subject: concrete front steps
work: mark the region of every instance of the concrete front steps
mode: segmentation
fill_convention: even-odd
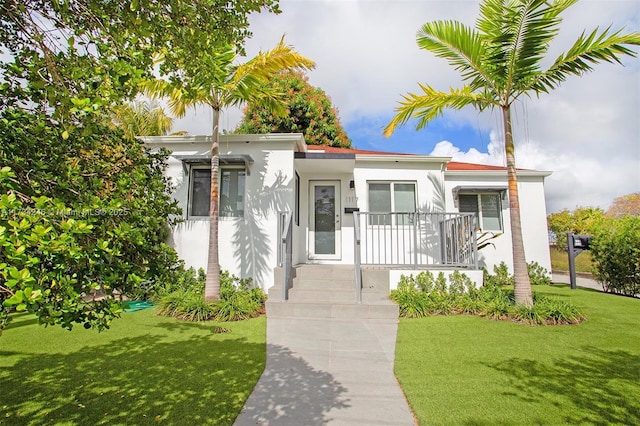
[[[267,317],[333,318],[350,319],[381,319],[398,318],[399,309],[397,305],[389,300],[389,287],[386,273],[363,272],[363,280],[362,303],[357,303],[354,266],[346,265],[300,265],[293,268],[293,286],[288,290],[288,301],[282,301],[282,272],[279,267],[275,271],[275,285],[269,289],[266,305]]]

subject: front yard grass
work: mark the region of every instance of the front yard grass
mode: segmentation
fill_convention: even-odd
[[[550,257],[552,270],[557,271],[569,271],[568,260],[568,255],[567,251],[560,248],[550,247]],[[592,271],[592,265],[591,252],[587,250],[579,254],[575,259],[575,264],[576,272],[591,273]]]
[[[640,300],[583,289],[571,290],[568,286],[534,287],[535,292],[569,301],[582,309],[588,319],[580,325],[548,326],[531,326],[467,315],[429,317],[418,319],[401,319],[397,337],[395,372],[420,425],[479,425],[640,424]]]
[[[0,338],[0,424],[21,425],[155,424],[216,425],[231,425],[239,413],[264,368],[266,357],[265,317],[230,323],[191,323],[155,315],[152,309],[123,314],[121,319],[115,320],[111,329],[100,333],[78,327],[71,332],[58,328],[46,328],[37,325],[34,316],[17,314]],[[227,333],[215,333],[220,326],[231,331]]]

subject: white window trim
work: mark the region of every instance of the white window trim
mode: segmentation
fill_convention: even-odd
[[[403,180],[372,180],[367,182],[367,204],[369,213],[377,213],[381,214],[386,213],[413,213],[417,212],[418,206],[417,181]],[[370,184],[390,184],[391,212],[371,212],[370,189]],[[414,188],[414,204],[415,208],[413,212],[397,211],[395,204],[395,184],[411,184]],[[407,226],[411,225],[410,220],[407,221],[410,223],[397,223],[398,214],[392,214],[392,223],[388,224],[379,224],[379,226],[387,226],[391,225],[395,227],[398,226]]]
[[[477,211],[478,219],[478,225],[481,231],[496,232],[504,232],[504,225],[503,202],[503,192],[498,191],[466,192],[458,192],[458,196],[463,195],[470,196],[468,195],[476,196],[477,201],[478,213]],[[498,211],[500,228],[498,229],[484,228],[482,208],[482,195],[495,195],[498,199],[499,206]],[[458,208],[460,212],[460,207],[458,207]]]
[[[191,213],[192,209],[194,177],[194,170],[210,170],[211,166],[191,166],[188,173],[189,183],[187,198],[187,204],[186,213],[187,219],[207,219],[211,216],[193,215]],[[244,202],[246,202],[246,185],[247,183],[246,178],[248,175],[247,167],[240,165],[221,165],[219,168],[219,192],[221,182],[222,170],[228,170],[232,169],[245,171],[245,187]],[[245,216],[221,216],[219,211],[219,220],[230,220],[241,219]],[[220,200],[218,200],[219,208],[220,210]]]

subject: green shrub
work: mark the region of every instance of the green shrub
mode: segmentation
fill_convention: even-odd
[[[427,307],[428,303],[427,298],[428,298],[427,293],[416,287],[416,279],[411,275],[408,277],[402,275],[400,281],[396,290],[392,290],[389,298],[399,305],[400,316],[408,318],[419,318],[429,315],[429,310]]]
[[[493,267],[494,275],[489,274],[486,268],[482,268],[483,274],[484,284],[491,286],[513,286],[515,282],[514,276],[509,271],[508,267],[505,262],[501,262],[500,264]],[[536,262],[531,262],[527,264],[527,269],[531,284],[534,285],[550,285],[551,281],[550,274],[548,270],[540,265]]]
[[[640,216],[628,216],[624,218],[609,221],[606,226],[602,226],[593,236],[591,247],[594,277],[602,284],[605,291],[632,296],[640,294]]]
[[[548,270],[540,265],[536,262],[531,262],[527,264],[527,269],[531,285],[551,285],[551,280],[550,275]]]
[[[493,266],[494,275],[490,275],[486,269],[487,268],[483,268],[484,286],[503,286],[514,285],[514,277],[510,273],[508,267],[505,262],[502,262],[498,265]]]
[[[498,278],[490,275],[488,280],[490,284],[477,288],[466,274],[456,271],[449,276],[449,286],[442,272],[434,282],[432,273],[423,272],[415,276],[401,276],[397,289],[391,292],[391,299],[399,305],[400,317],[417,318],[430,315],[473,314],[484,316],[491,319],[510,320],[534,325],[539,324],[575,324],[584,321],[584,316],[576,307],[564,301],[534,296],[534,305],[530,307],[516,305],[512,288],[496,283],[503,282],[505,267],[495,268]],[[534,263],[529,266],[537,283],[544,283],[547,276],[546,270]]]
[[[167,288],[172,290],[160,298],[158,311],[160,315],[170,316],[184,320],[193,321],[215,320],[220,321],[233,321],[245,319],[261,315],[264,311],[265,294],[260,288],[252,287],[252,279],[241,279],[225,271],[220,271],[220,300],[210,303],[204,302],[204,285],[205,275],[203,269],[198,270],[197,277],[194,270],[190,268],[177,276],[179,280]]]
[[[433,274],[429,271],[421,271],[415,278],[415,283],[416,287],[423,291],[428,293],[434,289],[435,283]],[[413,279],[413,275],[411,275],[411,279]]]
[[[563,300],[557,298],[537,297],[536,296],[534,306],[541,310],[544,314],[547,324],[578,324],[586,319],[583,313],[575,306]]]

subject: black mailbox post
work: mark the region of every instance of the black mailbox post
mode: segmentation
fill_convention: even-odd
[[[576,282],[575,257],[584,251],[589,249],[591,242],[591,235],[578,235],[571,233],[567,233],[568,253],[568,258],[570,279],[571,289],[576,289],[577,285]]]

